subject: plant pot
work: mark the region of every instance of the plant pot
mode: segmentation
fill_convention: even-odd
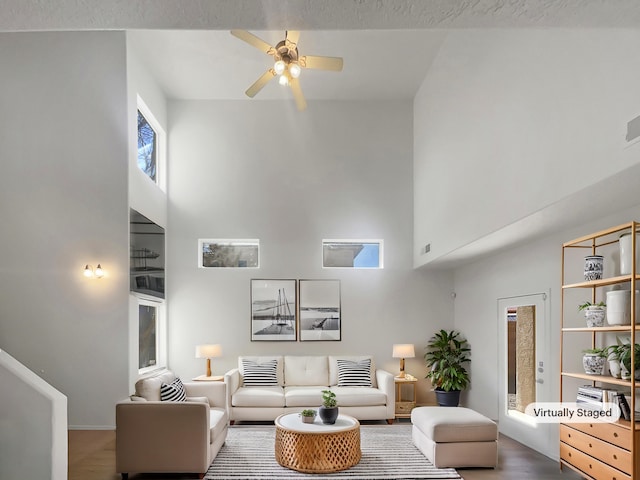
[[[458,390],[444,391],[436,387],[435,392],[438,405],[444,407],[456,407],[459,405],[460,393],[462,393]]]
[[[334,424],[338,416],[338,407],[332,407],[328,408],[320,405],[318,413],[323,424]]]
[[[596,305],[587,307],[584,311],[586,322],[587,327],[591,328],[594,327],[600,327],[604,326],[606,314],[606,307],[602,306],[594,306]]]
[[[626,380],[630,380],[631,377],[630,372],[623,363],[622,365],[621,363],[621,379]]]
[[[619,361],[617,360],[609,360],[609,370],[612,377],[617,378],[621,378],[621,365]]]
[[[301,419],[303,423],[314,423],[315,419],[315,415],[313,416],[301,416]]]
[[[607,304],[606,317],[608,325],[629,325],[631,322],[631,310],[630,306],[631,300],[631,294],[630,290],[613,290],[606,293],[606,302]],[[636,290],[636,312],[635,319],[636,323],[640,323],[640,291]]]
[[[597,280],[602,279],[603,273],[603,263],[604,257],[600,255],[585,256],[584,277],[586,281]]]
[[[606,361],[605,357],[600,356],[596,354],[591,354],[587,353],[583,355],[583,367],[586,374],[599,375],[603,375]]]

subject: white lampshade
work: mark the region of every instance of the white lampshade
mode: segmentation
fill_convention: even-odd
[[[393,349],[392,358],[411,358],[415,357],[415,353],[414,344],[394,344]]]
[[[221,346],[218,344],[206,344],[202,345],[196,345],[196,358],[210,358],[221,357],[222,353]]]

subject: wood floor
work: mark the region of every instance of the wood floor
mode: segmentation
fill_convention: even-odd
[[[568,469],[560,470],[557,462],[507,437],[501,436],[499,442],[499,466],[495,469],[458,469],[460,475],[466,480],[490,480],[501,479],[534,480],[576,480],[582,478]],[[69,480],[117,480],[121,478],[115,471],[115,431],[102,431],[70,430],[69,435]],[[141,474],[131,474],[129,480],[181,480],[195,477],[175,475]]]

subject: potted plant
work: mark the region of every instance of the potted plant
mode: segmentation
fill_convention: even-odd
[[[606,304],[602,301],[598,303],[594,303],[587,301],[578,306],[578,311],[584,311],[587,327],[600,327],[604,326],[605,319],[606,315]]]
[[[434,386],[437,400],[440,406],[458,406],[461,391],[468,387],[470,382],[469,375],[464,365],[470,361],[470,348],[467,340],[462,337],[460,332],[453,330],[448,332],[442,329],[430,339],[424,357],[429,371],[426,376]]]
[[[603,375],[607,355],[605,349],[599,348],[593,348],[589,349],[583,350],[583,367],[586,374],[599,375]]]
[[[322,405],[319,409],[319,415],[321,419],[324,424],[334,424],[338,416],[338,410],[336,396],[334,392],[330,390],[322,390],[322,396],[323,398]]]
[[[300,412],[300,416],[302,420],[303,423],[313,423],[315,420],[315,416],[316,418],[317,411],[312,409],[305,409]]]
[[[603,349],[606,357],[609,363],[609,370],[612,377],[617,378],[621,378],[621,367],[618,349],[618,345],[609,345]]]
[[[617,352],[621,368],[621,378],[628,380],[631,378],[631,342],[626,338],[622,340],[618,339],[619,343],[617,347]],[[634,370],[636,379],[640,378],[640,345],[635,343],[634,354]]]

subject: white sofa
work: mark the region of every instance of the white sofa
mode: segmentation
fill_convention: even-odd
[[[135,393],[131,398],[118,402],[116,406],[116,472],[121,473],[124,480],[132,472],[157,473],[176,473],[180,472],[197,473],[199,478],[203,478],[209,466],[226,440],[228,424],[228,417],[226,409],[226,386],[221,382],[185,382],[186,401],[161,401],[161,384],[170,383],[176,378],[173,372],[167,370],[137,381]]]
[[[391,424],[395,417],[395,386],[393,374],[376,368],[372,356],[242,356],[238,358],[238,368],[233,369],[225,374],[224,381],[227,386],[227,402],[230,421],[272,421],[284,413],[298,412],[306,408],[317,409],[322,403],[322,390],[329,389],[335,392],[340,413],[350,415],[360,420],[386,420]],[[371,386],[339,386],[338,359],[356,362],[369,359],[371,363],[370,372]],[[262,365],[273,360],[277,361],[277,384],[272,386],[248,386],[244,384],[243,359]]]

